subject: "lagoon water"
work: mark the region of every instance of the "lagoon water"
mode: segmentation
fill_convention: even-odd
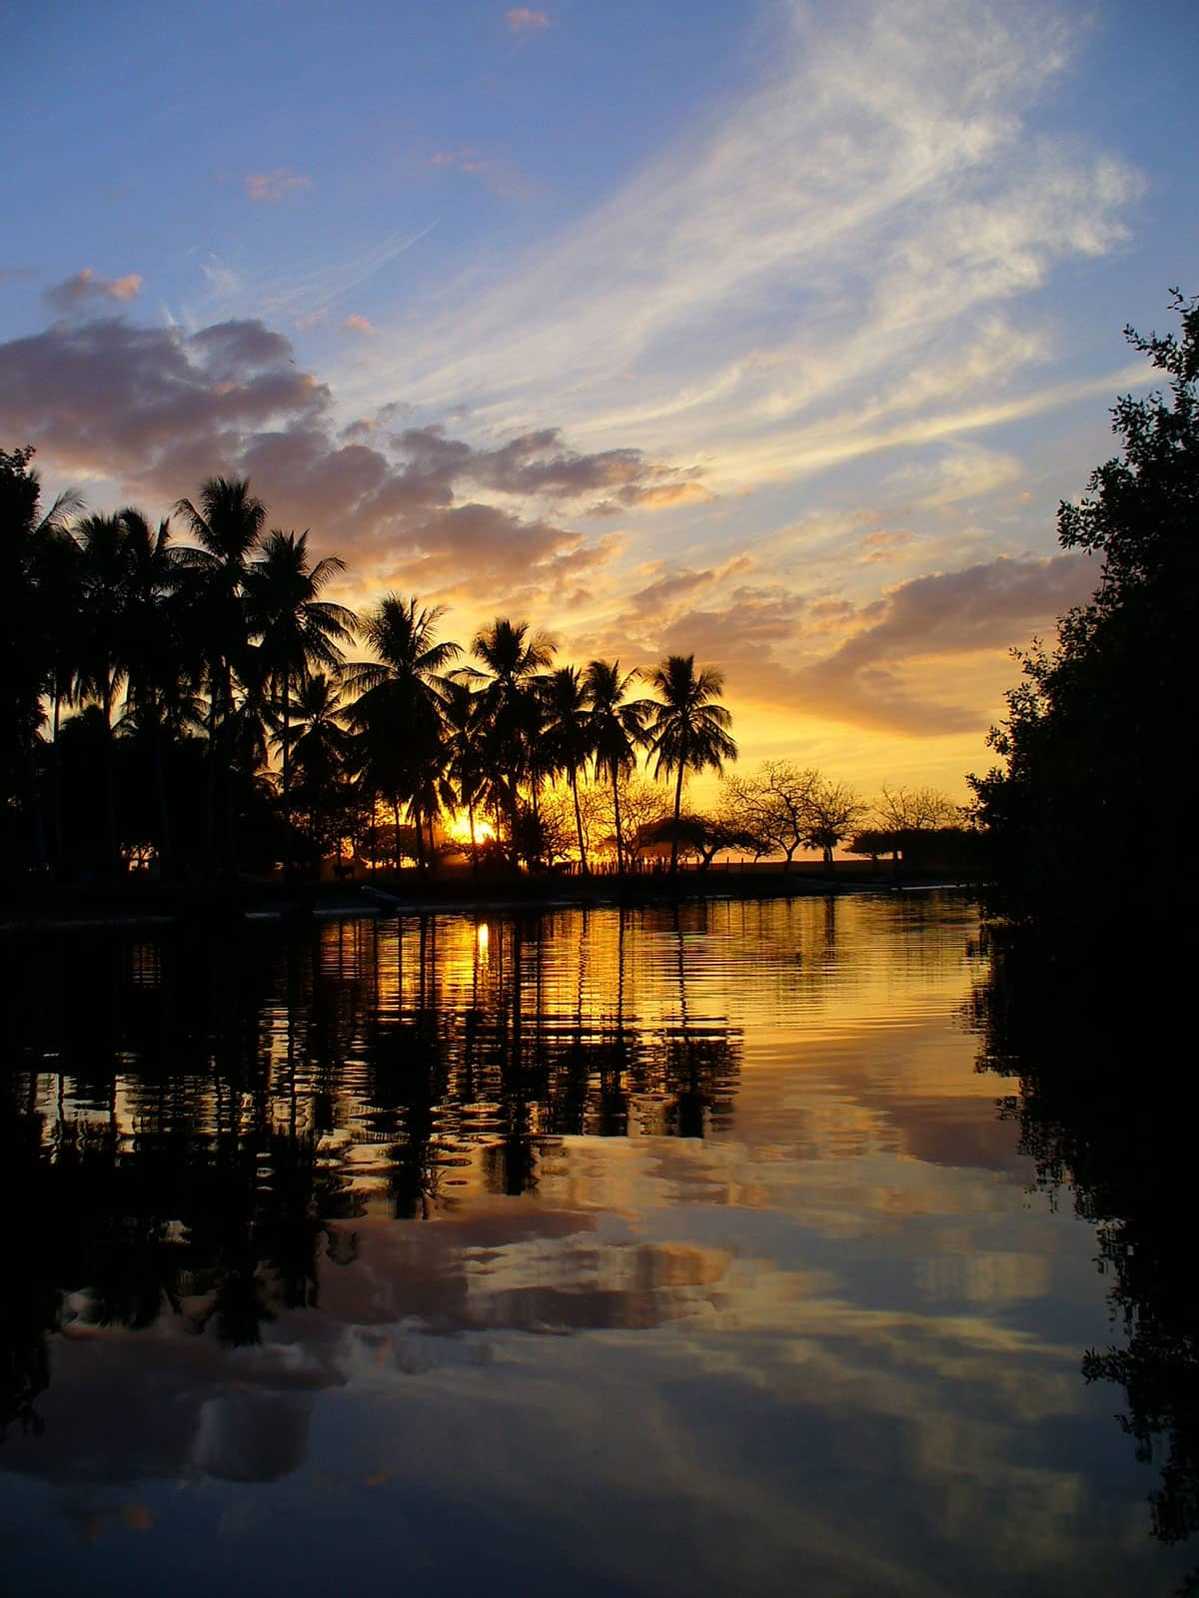
[[[0,1317],[0,1556],[9,1593],[327,1594],[363,1587],[404,1593],[890,1595],[1170,1593],[1199,1556],[1150,1535],[1162,1459],[1137,1459],[1119,1384],[1082,1378],[1084,1352],[1121,1342],[1093,1226],[1028,1151],[1013,1080],[991,1071],[978,1017],[989,969],[973,904],[949,894],[880,895],[638,910],[332,921],[294,935],[268,925],[224,936],[70,937],[9,945],[0,1155],[7,1303]]]

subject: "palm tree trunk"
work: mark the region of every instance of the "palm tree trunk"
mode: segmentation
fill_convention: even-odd
[[[618,777],[617,768],[613,764],[612,773],[615,831],[617,853],[618,873],[623,875],[625,868]]]
[[[472,801],[468,805],[468,813],[471,847],[471,853],[472,873],[477,874],[478,865],[476,831],[474,806]]]
[[[289,678],[285,672],[283,683],[281,724],[282,724],[282,783],[283,817],[285,827],[286,849],[285,867],[288,877],[292,874],[293,860],[292,833],[290,815],[290,756],[289,723]]]
[[[61,695],[56,681],[53,697],[53,750],[52,773],[52,844],[55,869],[61,870],[63,847],[61,753],[59,742]]]
[[[393,828],[393,867],[397,875],[400,869],[400,844],[399,795],[393,793],[392,798]]]
[[[572,765],[570,772],[570,777],[574,806],[581,870],[584,875],[589,874],[589,870],[583,832],[577,785],[577,773]]]
[[[105,724],[104,767],[106,820],[108,843],[109,867],[115,872],[119,855],[117,832],[116,791],[114,760],[114,744],[111,720],[113,689],[111,678],[106,676],[102,701],[102,705]]]
[[[170,814],[165,775],[165,764],[163,731],[160,725],[154,733],[154,776],[159,815],[159,877],[169,877],[172,873],[172,847],[170,825]]]
[[[37,767],[36,738],[32,731],[25,741],[25,778],[30,827],[29,842],[31,863],[36,870],[42,868],[46,862],[46,845],[43,814],[40,798]]]
[[[680,759],[678,770],[674,808],[674,827],[672,835],[670,871],[673,876],[677,871],[678,845],[678,831],[681,814],[681,800],[685,767],[685,763]]]
[[[512,863],[515,868],[518,864],[518,852],[517,837],[518,831],[517,808],[518,803],[516,781],[514,777],[508,781],[506,794],[509,828],[509,846]]]
[[[206,853],[211,864],[215,856],[216,812],[216,733],[217,711],[217,685],[211,664],[209,670],[209,695],[207,723],[206,822]]]

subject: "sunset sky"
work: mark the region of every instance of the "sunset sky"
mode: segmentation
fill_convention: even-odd
[[[216,472],[249,474],[277,526],[303,528],[351,562],[342,597],[362,606],[390,588],[451,606],[444,629],[458,639],[498,612],[526,617],[556,634],[568,659],[613,652],[630,665],[681,650],[724,668],[744,759],[789,755],[862,785],[930,781],[959,795],[1015,670],[1007,655],[1093,587],[1094,567],[1055,548],[1055,508],[1113,448],[1107,409],[1146,379],[1120,327],[1167,328],[1168,286],[1199,289],[1199,171],[1194,87],[1199,19],[1193,0],[1100,0],[1092,5],[946,0],[545,3],[216,0],[201,6],[51,4],[4,6],[3,96],[11,141],[0,179],[0,447],[33,442],[48,487],[76,484],[96,510],[133,500],[157,515]]]

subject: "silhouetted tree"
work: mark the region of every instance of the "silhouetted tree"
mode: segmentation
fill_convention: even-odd
[[[533,762],[535,739],[543,720],[538,679],[551,663],[556,646],[546,634],[531,632],[528,623],[497,617],[491,626],[480,631],[473,640],[472,651],[482,666],[482,707],[487,729],[484,745],[490,787],[497,801],[496,815],[505,814],[508,824],[509,845],[514,863],[517,855],[516,839],[520,788]]]
[[[622,873],[625,867],[622,808],[622,779],[628,779],[636,770],[638,749],[645,743],[649,700],[629,700],[629,692],[639,677],[637,670],[622,674],[619,662],[595,659],[586,667],[585,682],[591,709],[589,738],[596,776],[605,775],[611,785],[617,866]]]
[[[1148,916],[1193,940],[1197,849],[1193,813],[1193,774],[1199,766],[1195,717],[1179,711],[1178,688],[1192,677],[1199,613],[1199,302],[1174,293],[1173,308],[1181,320],[1181,337],[1126,335],[1168,381],[1168,394],[1120,398],[1111,415],[1124,451],[1092,473],[1085,498],[1059,508],[1060,545],[1101,559],[1094,598],[1062,616],[1054,648],[1035,647],[1021,657],[1025,680],[1008,694],[1007,719],[989,738],[1003,764],[971,780],[977,815],[992,839],[996,880],[1005,911],[1058,929],[1084,946],[1114,920]]]
[[[676,780],[673,812],[677,830],[681,811],[683,784],[688,773],[711,769],[721,773],[725,761],[737,759],[737,746],[728,731],[732,718],[727,708],[718,702],[723,686],[723,674],[712,669],[695,672],[694,656],[670,656],[652,673],[650,681],[659,699],[652,701],[648,726],[648,749],[655,759],[655,776],[675,774]],[[671,846],[671,872],[677,871],[678,842],[677,831]]]

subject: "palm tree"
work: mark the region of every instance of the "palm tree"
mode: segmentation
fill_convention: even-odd
[[[458,803],[467,809],[470,836],[472,867],[477,869],[476,805],[485,790],[483,739],[482,695],[474,690],[466,678],[452,673],[446,682],[442,706],[442,715],[449,758],[448,774],[455,787]]]
[[[126,680],[125,713],[119,726],[122,732],[143,737],[150,750],[158,812],[160,869],[169,872],[173,859],[173,833],[167,769],[172,744],[202,724],[197,693],[200,675],[183,650],[181,624],[186,610],[177,601],[185,575],[186,555],[172,544],[169,520],[162,520],[155,530],[137,508],[127,507],[117,514],[124,531],[125,588],[122,609],[122,643]]]
[[[264,503],[251,493],[249,480],[217,478],[207,480],[202,486],[198,505],[187,499],[178,500],[175,510],[185,521],[200,547],[181,549],[179,558],[191,576],[188,608],[188,642],[203,658],[209,693],[208,724],[208,841],[210,852],[215,846],[216,789],[220,746],[229,743],[234,705],[234,673],[247,670],[249,641],[243,603],[249,557],[264,529],[267,513]],[[231,764],[226,750],[225,777],[230,853],[233,849]]]
[[[54,522],[54,510],[43,525],[32,548],[31,572],[34,591],[23,599],[18,592],[13,596],[23,608],[27,605],[24,627],[34,626],[41,639],[33,648],[20,651],[27,664],[37,661],[49,666],[44,685],[51,701],[51,795],[50,802],[52,858],[61,867],[63,851],[61,750],[59,746],[62,707],[72,702],[77,684],[78,648],[83,622],[83,555],[79,544],[63,524]]]
[[[350,609],[318,597],[331,580],[345,569],[345,562],[335,555],[310,564],[307,549],[307,534],[274,530],[260,543],[261,554],[248,568],[245,579],[246,615],[249,631],[258,638],[259,663],[269,685],[269,695],[281,729],[282,798],[285,815],[289,801],[291,756],[290,711],[293,690],[301,688],[312,665],[335,670],[342,660],[340,642],[350,638],[356,619]]]
[[[109,515],[95,514],[83,519],[76,531],[82,550],[82,585],[81,628],[78,644],[77,682],[81,697],[93,699],[101,709],[105,731],[103,758],[105,808],[109,863],[114,869],[119,855],[113,722],[118,694],[128,672],[127,631],[130,569],[128,529],[120,513]]]
[[[183,551],[172,545],[170,523],[166,518],[153,530],[142,512],[130,506],[117,513],[124,535],[124,596],[122,626],[129,710],[157,696],[161,677],[174,677],[179,667],[179,645],[166,606],[181,584],[186,558]]]
[[[319,849],[322,824],[329,797],[340,787],[351,741],[343,723],[346,714],[338,681],[323,672],[306,675],[298,688],[292,725],[294,731],[293,766],[310,798],[309,830],[314,846]]]
[[[358,630],[378,659],[348,664],[343,668],[342,681],[360,695],[348,715],[360,734],[360,762],[374,791],[389,796],[395,829],[395,860],[398,868],[400,800],[406,801],[416,827],[419,855],[423,861],[422,797],[428,799],[429,787],[424,775],[441,741],[442,700],[446,690],[446,670],[462,651],[456,642],[437,640],[437,625],[444,612],[444,607],[423,608],[415,596],[405,601],[391,593],[359,622]]]
[[[595,659],[586,667],[585,688],[591,706],[589,743],[597,774],[604,772],[612,783],[618,870],[623,873],[624,857],[619,785],[621,777],[631,774],[636,768],[636,751],[645,741],[645,728],[651,702],[647,700],[630,701],[625,697],[640,675],[636,669],[622,676],[618,662]]]
[[[676,773],[671,860],[671,874],[677,871],[678,835],[683,783],[688,772],[710,768],[719,773],[725,760],[736,760],[738,748],[728,732],[732,717],[727,708],[717,702],[723,688],[723,674],[714,669],[695,672],[694,656],[673,655],[653,671],[650,683],[660,698],[651,702],[651,718],[648,728],[648,748],[655,757],[655,777]]]
[[[98,703],[110,728],[117,696],[127,670],[124,629],[128,590],[129,563],[126,526],[120,514],[86,517],[76,528],[83,555],[82,574],[83,592],[81,636],[78,641],[79,656],[78,675],[83,694]]]
[[[0,450],[0,590],[4,597],[5,626],[0,631],[0,804],[12,799],[26,810],[30,827],[31,859],[40,866],[46,859],[41,807],[37,801],[37,751],[44,714],[41,701],[48,688],[59,701],[53,684],[60,680],[56,645],[63,623],[72,637],[74,616],[55,610],[60,595],[42,585],[39,570],[40,556],[56,541],[69,539],[68,519],[82,504],[73,490],[60,496],[44,516],[40,515],[40,481],[28,465],[35,451],[29,446],[10,451]]]
[[[590,703],[586,686],[576,667],[561,667],[543,680],[542,696],[546,717],[543,733],[552,770],[566,773],[572,792],[581,872],[586,875],[589,870],[579,802],[577,778],[591,754],[591,732]]]
[[[477,633],[471,648],[484,667],[483,708],[488,730],[486,742],[489,773],[507,813],[510,856],[516,861],[519,784],[528,771],[541,713],[536,682],[540,673],[550,664],[556,647],[552,639],[542,633],[530,634],[529,624],[498,617],[491,626]]]

